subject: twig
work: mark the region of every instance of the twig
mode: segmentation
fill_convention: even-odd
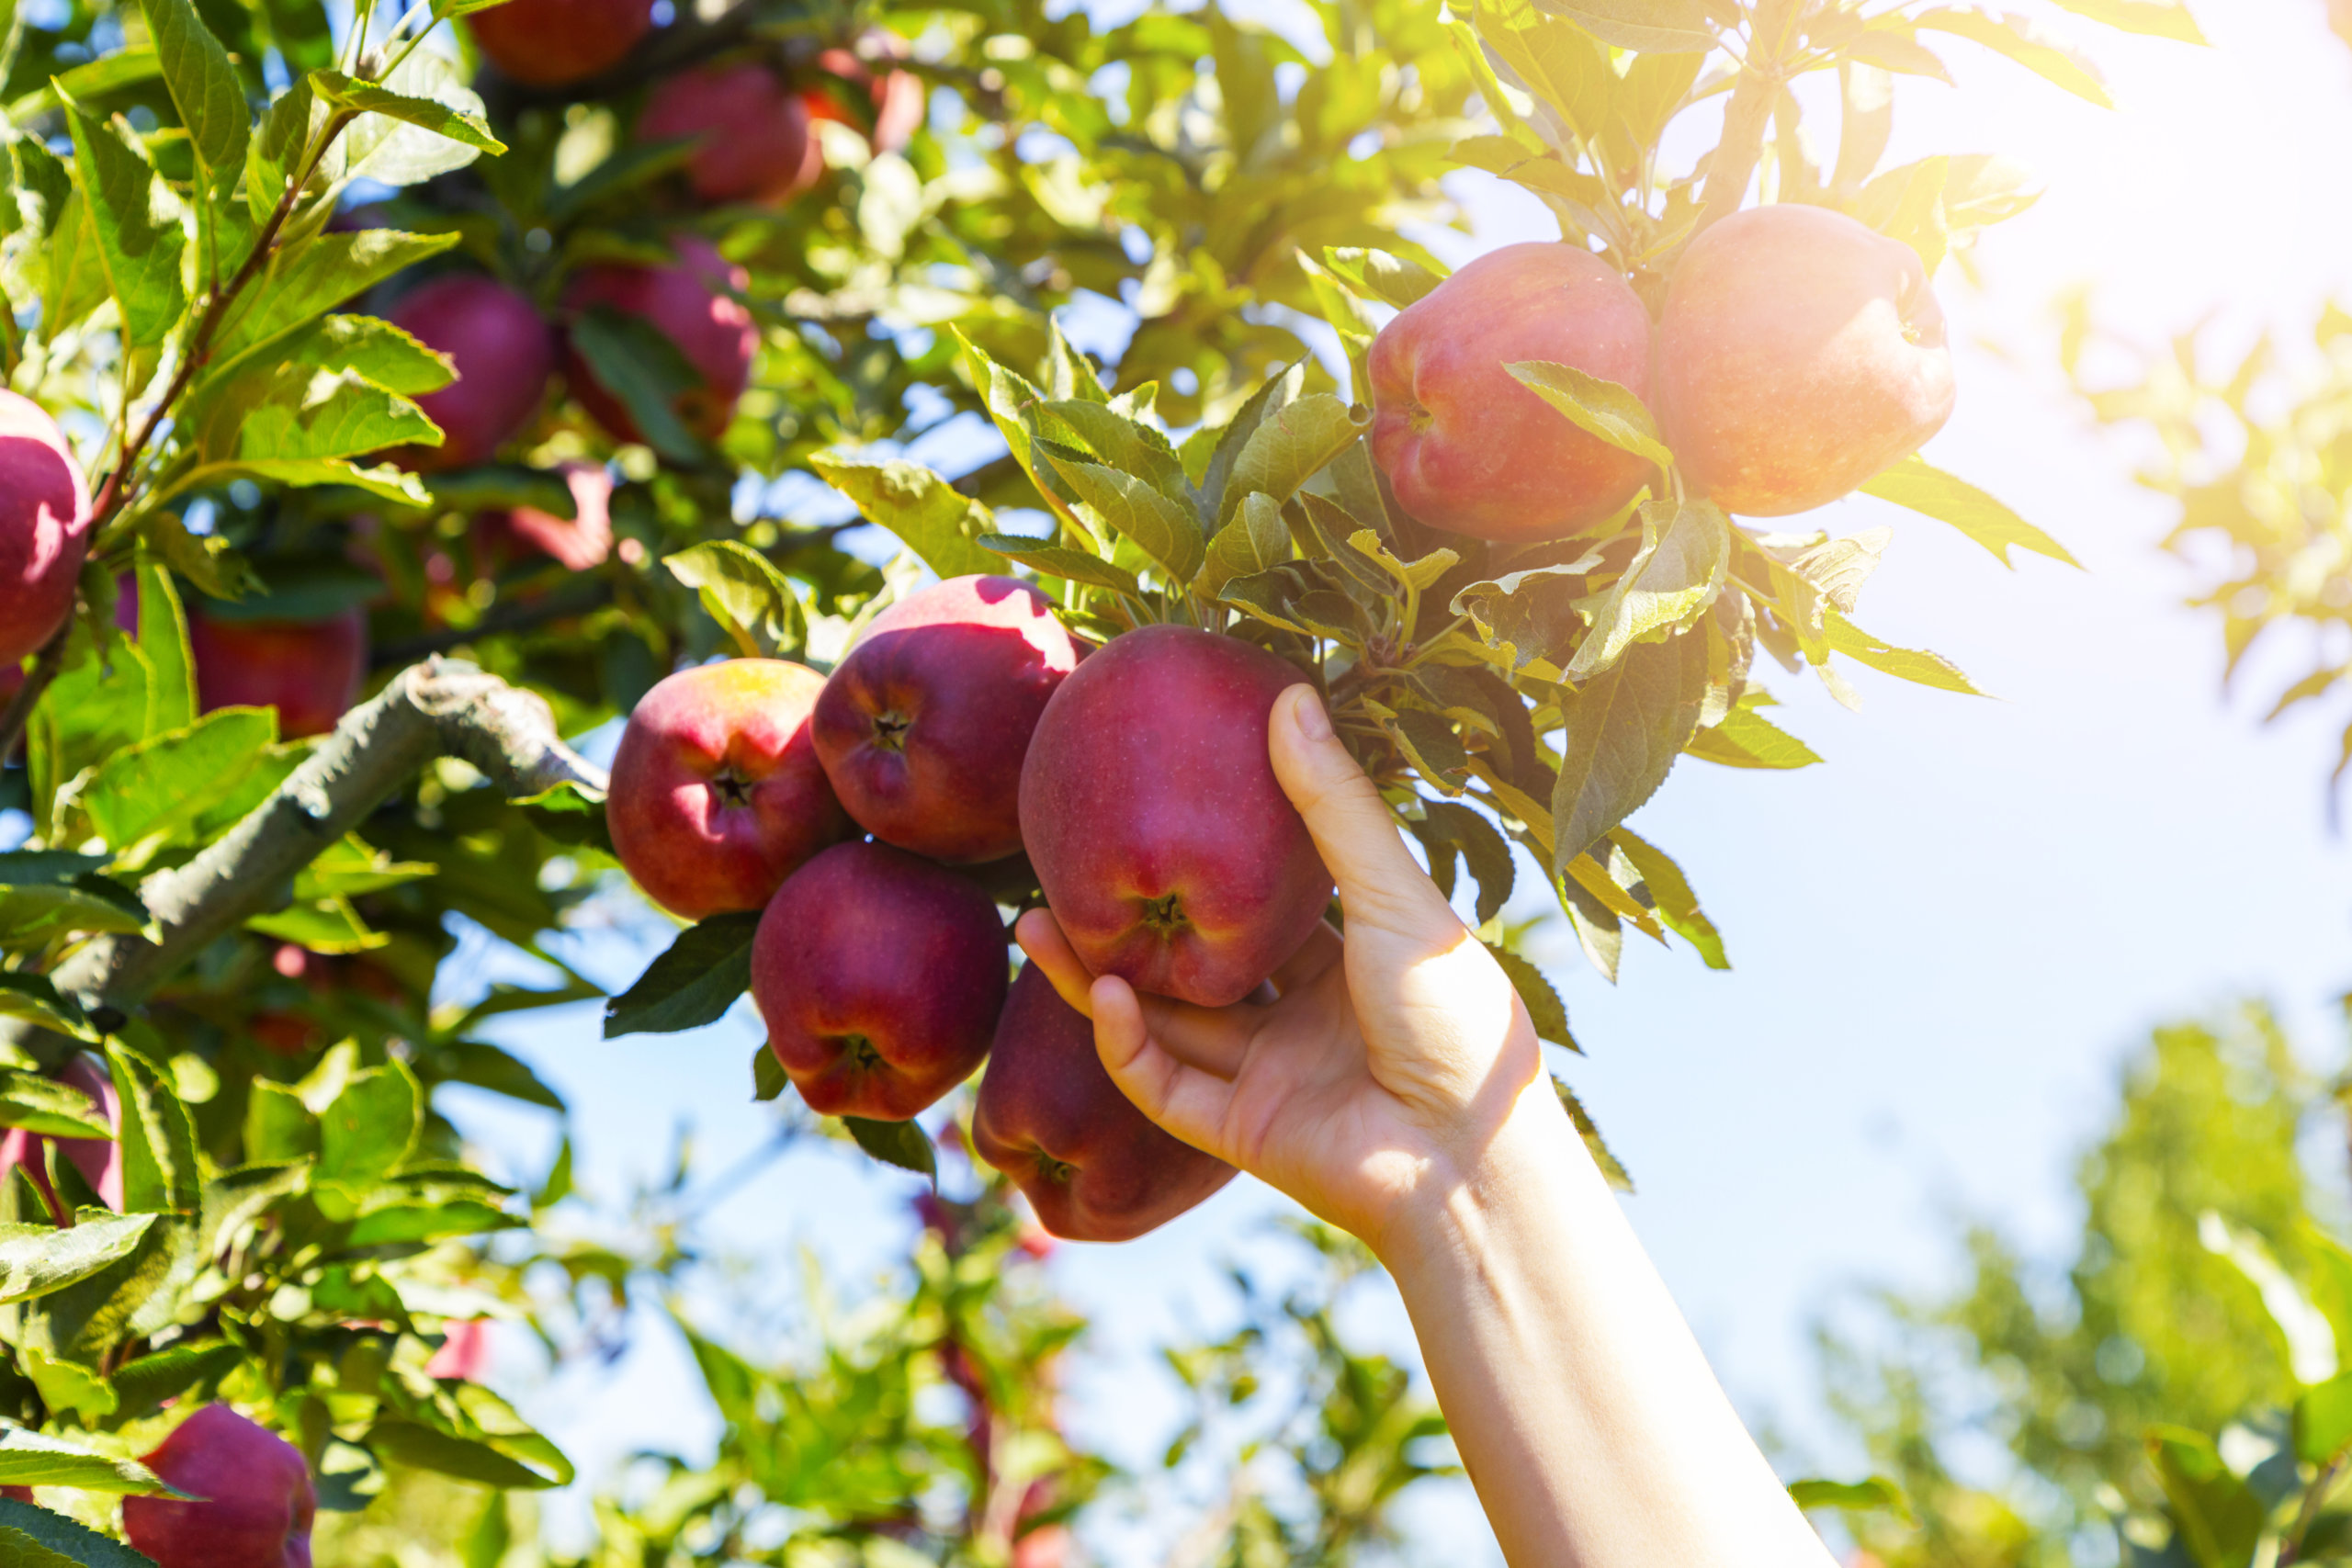
[[[37,661],[0,715],[0,765],[12,754],[34,708],[62,670],[72,626],[71,614],[39,651]]]
[[[110,933],[76,951],[49,976],[60,992],[75,998],[101,1029],[109,1029],[210,942],[281,901],[291,877],[359,823],[437,755],[461,758],[509,798],[532,795],[568,782],[602,789],[605,775],[562,743],[545,699],[466,664],[434,660],[401,671],[379,695],[346,715],[335,729],[261,805],[189,863],[150,878],[139,890],[158,936]],[[0,1020],[0,1043],[26,1044],[39,1055],[62,1056],[66,1043],[21,1021]]]
[[[1764,133],[1778,95],[1783,85],[1787,51],[1802,8],[1796,0],[1759,0],[1752,21],[1748,49],[1735,88],[1725,107],[1723,131],[1703,186],[1701,213],[1678,252],[1700,232],[1738,209],[1760,159]]]

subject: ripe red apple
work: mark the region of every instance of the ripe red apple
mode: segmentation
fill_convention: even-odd
[[[1047,1232],[1070,1240],[1116,1242],[1141,1235],[1198,1204],[1234,1177],[1234,1168],[1173,1137],[1146,1118],[1115,1085],[1097,1056],[1091,1021],[1062,1000],[1042,971],[1031,964],[1015,978],[997,1028],[973,1117],[975,1152],[1018,1184]]]
[[[329,732],[357,699],[368,668],[368,622],[364,612],[356,608],[319,622],[217,619],[190,605],[187,618],[200,701],[204,711],[239,705],[276,707],[281,738],[291,739]]]
[[[1606,519],[1630,500],[1652,470],[1643,460],[1577,428],[1502,367],[1523,360],[1560,363],[1645,395],[1649,385],[1650,322],[1642,302],[1615,268],[1581,248],[1563,243],[1528,243],[1504,246],[1464,265],[1387,323],[1375,338],[1367,362],[1374,411],[1371,450],[1405,510],[1426,525],[1471,536],[1513,542],[1559,537]]]
[[[123,1206],[124,1182],[119,1144],[97,1138],[58,1138],[57,1146],[107,1207],[119,1213]],[[12,1170],[21,1168],[52,1209],[62,1208],[48,1174],[45,1137],[15,1127],[0,1137],[0,1181]],[[81,1090],[109,1128],[119,1131],[121,1120],[119,1098],[107,1071],[95,1057],[85,1053],[74,1055],[57,1075],[59,1080]]]
[[[572,499],[575,517],[569,521],[528,506],[483,514],[476,520],[475,541],[484,570],[492,571],[529,551],[550,557],[573,572],[588,571],[606,560],[614,546],[609,506],[614,485],[604,465],[572,460],[557,466]]]
[[[401,296],[387,318],[427,346],[451,356],[458,378],[444,389],[416,397],[417,405],[445,432],[441,446],[406,446],[390,455],[402,465],[420,471],[442,471],[485,463],[524,430],[537,411],[555,365],[551,331],[527,299],[488,276],[451,273],[432,279]]]
[[[935,1101],[968,1076],[985,1054],[1008,987],[1006,939],[999,916],[987,896],[956,874],[885,845],[855,842],[827,849],[787,879],[768,905],[755,936],[752,958],[752,993],[770,1032],[770,1047],[808,1106],[821,1113],[903,1122]]]
[[[15,392],[0,389],[0,665],[14,666],[46,643],[72,612],[78,575],[88,547],[92,502],[85,479],[60,427],[36,402]]]
[[[760,333],[748,310],[727,290],[740,294],[750,287],[749,272],[726,261],[706,239],[684,232],[671,238],[678,261],[665,268],[597,265],[578,274],[564,295],[567,308],[576,312],[601,304],[644,319],[673,342],[703,378],[703,384],[680,394],[674,407],[687,428],[712,441],[724,432],[748,380]],[[566,348],[566,373],[573,392],[599,423],[620,441],[639,441],[640,434],[620,400],[595,380],[575,351]]]
[[[164,1481],[199,1500],[143,1496],[124,1498],[123,1529],[130,1544],[163,1568],[311,1568],[310,1537],[317,1504],[311,1480],[300,1451],[282,1438],[222,1404],[208,1404],[188,1417],[143,1462]]]
[[[621,864],[650,897],[686,919],[761,908],[797,868],[851,828],[822,772],[810,739],[808,719],[824,679],[805,666],[775,660],[739,659],[679,671],[656,683],[633,711],[616,752],[607,800],[607,821]]]
[[[1826,208],[1779,204],[1736,213],[1702,232],[1687,250],[1671,280],[1658,330],[1656,403],[1665,435],[1690,488],[1734,513],[1769,517],[1809,510],[1845,495],[1917,448],[1945,423],[1955,402],[1954,380],[1942,317],[1918,255],[1909,247]]]
[[[921,125],[928,110],[928,93],[921,77],[904,69],[876,72],[853,50],[836,48],[820,51],[815,62],[848,93],[863,96],[872,126],[868,138],[876,152],[902,152]],[[804,88],[801,95],[811,120],[830,119],[865,131],[866,126],[845,110],[843,101],[829,85]],[[904,39],[877,28],[867,35],[868,45],[887,57],[904,58],[909,49]]]
[[[1022,764],[1040,713],[1076,662],[1076,650],[1045,595],[1012,578],[967,575],[933,585],[891,606],[868,626],[829,680],[814,711],[813,734],[819,755],[843,807],[861,826],[882,840],[950,864],[988,862],[1021,848],[1018,798]]]
[[[635,133],[641,141],[692,137],[699,139],[685,170],[695,197],[706,203],[749,201],[778,206],[815,183],[823,168],[822,155],[810,133],[808,107],[766,64],[742,61],[692,69],[667,78],[653,91],[638,120]]]
[[[619,64],[653,28],[652,0],[510,0],[505,4],[469,14],[464,19],[481,53],[514,82],[532,87],[560,87],[591,77]]]
[[[1267,755],[1267,722],[1275,696],[1305,678],[1283,659],[1236,638],[1175,626],[1151,626],[1114,637],[1064,680],[1038,722],[1023,772],[1019,796],[1023,841],[1051,909],[1080,958],[1095,975],[1117,975],[1140,989],[1213,1007],[1241,1000],[1297,949],[1325,915],[1333,885],[1299,816],[1279,787]]]

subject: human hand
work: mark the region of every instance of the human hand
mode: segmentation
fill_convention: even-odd
[[[1338,888],[1347,935],[1324,925],[1272,978],[1272,998],[1215,1010],[1136,992],[1117,976],[1090,977],[1048,910],[1033,910],[1018,922],[1017,940],[1069,1003],[1093,1019],[1098,1053],[1123,1093],[1171,1134],[1255,1175],[1381,1252],[1400,1221],[1467,1180],[1543,1066],[1534,1027],[1508,978],[1409,854],[1377,790],[1336,737],[1313,688],[1301,683],[1277,698],[1269,719],[1269,754],[1279,783],[1301,814]]]

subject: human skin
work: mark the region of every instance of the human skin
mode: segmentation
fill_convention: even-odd
[[[162,1478],[198,1501],[136,1495],[123,1499],[123,1525],[130,1544],[163,1568],[311,1568],[311,1534],[316,1506],[313,1485],[300,1452],[282,1438],[222,1404],[209,1404],[189,1416],[143,1461]]]
[[[993,903],[967,878],[888,846],[860,842],[836,845],[790,877],[769,903],[755,934],[751,963],[752,997],[768,1028],[770,1048],[808,1107],[821,1113],[903,1122],[933,1103],[969,1075],[987,1051],[1008,989],[1004,933]]]
[[[1144,990],[1215,1007],[1246,997],[1308,937],[1328,907],[1332,884],[1301,820],[1260,755],[1267,712],[1298,671],[1278,657],[1232,637],[1162,624],[1114,637],[1065,679],[1038,722],[1023,769],[1019,805],[1023,843],[1047,900],[1082,960],[1095,972],[1118,975]]]
[[[14,666],[45,644],[72,613],[78,575],[88,547],[92,502],[85,479],[56,423],[36,402],[15,392],[0,389],[0,665]]]
[[[808,105],[769,66],[756,62],[741,61],[684,71],[668,78],[654,90],[635,125],[638,140],[697,139],[684,173],[695,198],[706,203],[748,202],[779,206],[814,183],[822,171],[822,159],[811,136]]]
[[[1182,1141],[1252,1173],[1371,1246],[1399,1287],[1454,1442],[1512,1568],[1829,1568],[1831,1560],[1747,1434],[1548,1084],[1532,1022],[1506,976],[1409,855],[1378,793],[1336,739],[1312,691],[1301,685],[1276,703],[1266,733],[1272,766],[1337,878],[1347,939],[1326,928],[1274,975],[1275,999],[1210,1010],[1138,994],[1116,976],[1091,979],[1046,910],[1023,916],[1018,938],[1066,1000],[1092,1017],[1099,1058],[1126,1097]]]
[[[1828,209],[1781,203],[1739,212],[1715,224],[1692,242],[1674,275],[1657,328],[1655,408],[1688,487],[1734,514],[1771,517],[1810,510],[1845,495],[1917,448],[1942,426],[1955,404],[1955,384],[1942,316],[1919,258],[1910,247]]]
[[[467,273],[438,276],[401,296],[386,319],[452,360],[458,378],[442,389],[416,396],[417,406],[444,432],[439,447],[414,446],[395,449],[393,459],[420,471],[441,471],[481,465],[522,433],[538,409],[556,364],[552,331],[527,299],[489,277]]]
[[[365,612],[356,607],[319,622],[217,620],[190,606],[187,619],[201,707],[208,712],[226,706],[275,706],[281,739],[305,737],[331,731],[359,695],[368,667],[368,625]]]
[[[807,667],[782,660],[737,659],[680,671],[657,683],[636,705],[615,753],[606,806],[608,826],[622,865],[650,898],[684,919],[700,919],[723,911],[759,909],[800,864],[843,836],[851,827],[824,776],[809,737],[808,718],[824,679]]]
[[[749,272],[726,261],[708,241],[692,233],[671,236],[677,262],[663,267],[601,265],[582,269],[564,294],[566,307],[575,313],[602,305],[643,319],[672,342],[702,378],[702,384],[679,393],[674,408],[686,427],[707,441],[724,433],[748,381],[760,334],[747,308],[735,297],[749,288]],[[642,439],[621,400],[596,381],[576,352],[566,346],[565,369],[572,391],[602,426],[622,442]]]
[[[888,607],[865,628],[830,678],[816,707],[812,728],[818,753],[842,805],[861,826],[882,840],[946,863],[978,863],[1010,856],[1022,847],[1018,798],[1023,761],[1041,713],[1078,660],[1071,639],[1042,592],[1010,577],[967,575],[933,584]]]
[[[468,15],[464,20],[479,50],[510,79],[529,87],[564,86],[597,74],[620,63],[652,28],[652,0],[509,0],[506,4]]]
[[[974,1151],[1020,1186],[1043,1226],[1055,1236],[1080,1241],[1117,1242],[1141,1235],[1200,1203],[1228,1182],[1235,1170],[1158,1128],[1114,1084],[1095,1055],[1090,1021],[1059,998],[1043,969],[1031,964],[1015,978],[997,1028],[973,1114]]]
[[[1646,462],[1579,429],[1503,368],[1522,360],[1560,363],[1645,395],[1650,376],[1650,321],[1643,304],[1615,268],[1578,247],[1560,243],[1529,243],[1502,247],[1464,265],[1381,328],[1367,359],[1374,410],[1372,452],[1407,513],[1429,526],[1476,537],[1512,542],[1557,538],[1609,518],[1629,501],[1654,469]]]

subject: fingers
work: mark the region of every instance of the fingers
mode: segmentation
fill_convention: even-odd
[[[1327,868],[1331,872],[1351,928],[1358,920],[1369,920],[1398,934],[1445,941],[1460,929],[1460,920],[1408,851],[1378,790],[1338,739],[1313,687],[1301,683],[1279,694],[1269,720],[1269,753],[1278,781],[1303,818]]]
[[[1233,1081],[1182,1061],[1165,1047],[1147,1022],[1143,1001],[1124,980],[1109,976],[1095,982],[1091,998],[1098,1055],[1116,1087],[1151,1121],[1180,1140],[1231,1163],[1224,1149],[1226,1127],[1235,1091]]]
[[[1083,1014],[1091,1015],[1090,992],[1093,978],[1077,955],[1049,909],[1038,908],[1023,913],[1015,924],[1015,938],[1029,959],[1039,966],[1063,1001]]]
[[[1160,997],[1138,997],[1121,981],[1120,985],[1157,1041],[1183,1063],[1228,1078],[1238,1072],[1257,1024],[1254,1010],[1246,1004],[1226,1009],[1208,1009]],[[1080,961],[1049,910],[1036,909],[1023,915],[1016,926],[1015,936],[1032,962],[1039,964],[1064,1001],[1089,1017],[1094,1016],[1093,988],[1099,984]]]

